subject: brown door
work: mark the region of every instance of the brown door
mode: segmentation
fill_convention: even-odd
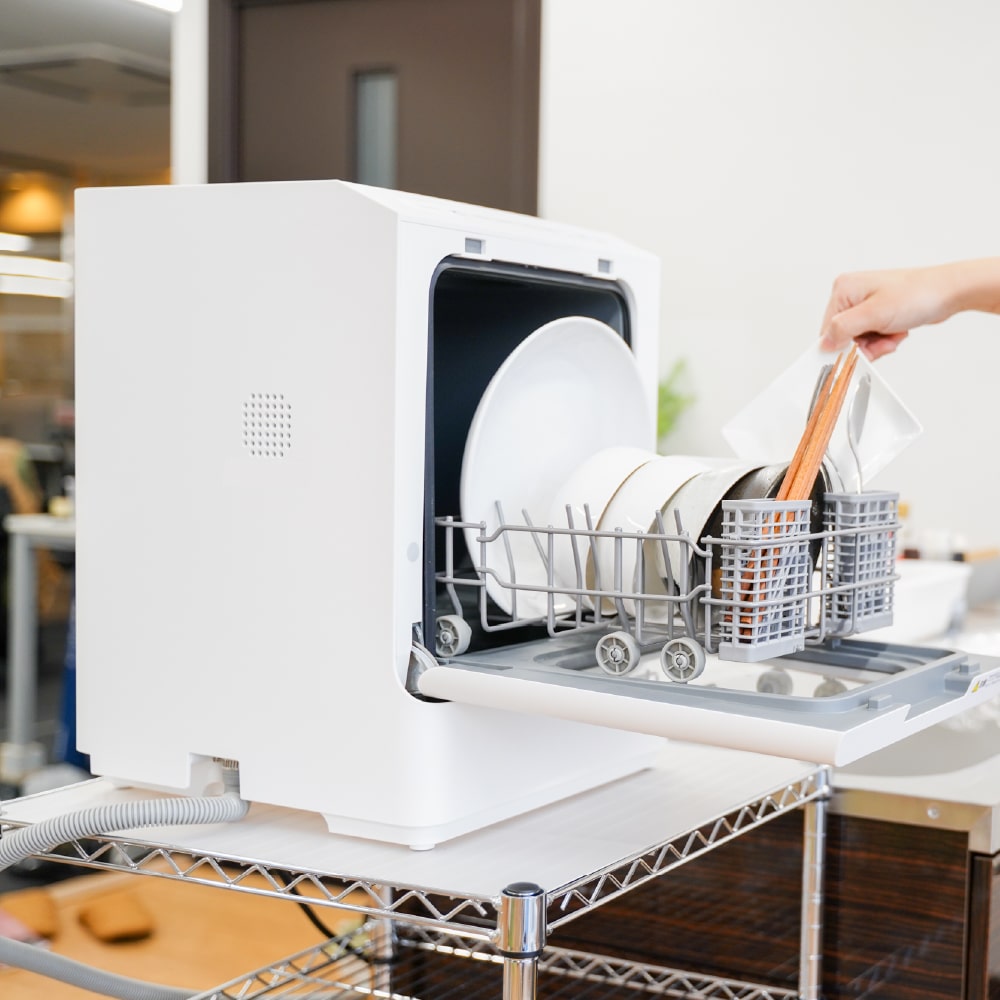
[[[241,181],[319,178],[347,179],[534,214],[537,202],[540,0],[210,0],[210,181]]]

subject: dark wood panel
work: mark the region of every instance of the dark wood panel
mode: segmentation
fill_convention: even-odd
[[[963,834],[833,816],[829,822],[823,957],[823,998],[885,997],[897,1000],[963,997],[967,867],[966,839]],[[793,989],[797,987],[799,939],[802,819],[793,813],[711,853],[558,930],[551,943]]]
[[[1000,856],[972,855],[970,870],[969,939],[968,949],[967,1000],[1000,1000]]]
[[[353,118],[355,72],[388,69],[398,77],[397,186],[403,190],[528,213],[536,212],[541,5],[539,0],[209,0],[209,176],[212,181],[278,180],[316,178],[354,179]]]
[[[794,989],[797,985],[801,889],[803,818],[799,812],[775,818],[765,826],[699,858],[558,929],[550,944],[726,977],[744,979]]]
[[[962,998],[963,986],[968,855],[966,836],[961,833],[833,816],[830,823],[827,878],[824,976],[825,994],[832,997]]]

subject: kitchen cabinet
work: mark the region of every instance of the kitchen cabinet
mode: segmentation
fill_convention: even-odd
[[[852,997],[962,999],[963,993],[969,855],[962,834],[831,814],[827,826],[825,896],[822,941],[822,996],[827,1000]],[[788,815],[667,880],[645,886],[597,914],[590,915],[568,928],[571,947],[588,948],[601,941],[634,961],[687,962],[723,978],[748,979],[779,989],[794,989],[797,973],[792,957],[799,921],[796,880],[801,858],[801,816]]]
[[[1000,993],[1000,770],[996,763],[1000,729],[994,720],[972,714],[965,725],[938,726],[834,773],[834,790],[827,827],[822,947],[822,995],[826,1000],[867,997],[897,1000],[996,1000]],[[634,961],[693,962],[720,977],[750,979],[783,990],[793,986],[797,970],[788,960],[797,933],[796,878],[800,863],[801,817],[791,814],[660,882],[645,886],[569,927],[570,947],[588,948],[601,939]]]
[[[969,983],[968,1000],[997,1000],[1000,996],[1000,854],[992,855],[972,855],[970,869],[970,886],[968,976]]]

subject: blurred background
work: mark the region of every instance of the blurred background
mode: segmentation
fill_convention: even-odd
[[[73,191],[80,186],[168,182],[170,177],[170,14],[130,0],[4,0],[0,5],[0,246],[0,436],[23,442],[37,467],[46,499],[63,491],[63,477],[72,473],[73,407]]]

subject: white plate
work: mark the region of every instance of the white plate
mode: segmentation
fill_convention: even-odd
[[[608,325],[586,317],[565,317],[540,327],[511,352],[490,381],[472,420],[464,453],[460,489],[461,517],[466,522],[484,522],[488,537],[500,525],[496,504],[501,503],[505,524],[525,524],[523,509],[536,527],[547,527],[556,491],[586,458],[605,447],[626,446],[655,450],[655,426],[635,357],[619,335]],[[465,529],[466,542],[475,564],[486,572],[486,590],[500,609],[521,619],[546,616],[549,596],[539,591],[518,591],[515,606],[510,584],[547,587],[549,574],[535,543],[535,536],[545,550],[547,537],[519,531],[508,532],[487,544],[484,558],[476,529]],[[572,599],[556,599],[556,613],[572,610]],[[510,544],[512,559],[508,559],[505,538]]]

